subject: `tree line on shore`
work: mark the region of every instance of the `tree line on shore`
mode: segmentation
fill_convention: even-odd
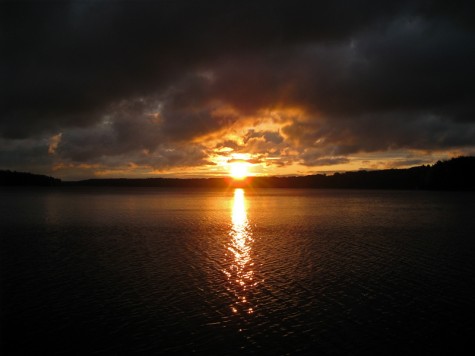
[[[365,170],[327,175],[322,174],[303,176],[273,177],[249,177],[241,181],[233,180],[229,178],[198,178],[184,179],[180,178],[104,179],[91,179],[76,181],[63,181],[59,179],[47,176],[21,172],[0,171],[0,186],[44,186],[63,187],[67,186],[126,187],[153,187],[188,188],[207,188],[244,187],[248,186],[256,188],[310,188],[363,189],[402,189],[441,190],[475,190],[475,157],[459,157],[446,161],[440,161],[432,165],[426,165],[403,169],[390,169],[370,171]]]

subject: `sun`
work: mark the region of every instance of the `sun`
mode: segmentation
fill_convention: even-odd
[[[248,175],[248,170],[247,163],[245,162],[233,162],[231,163],[230,164],[230,175],[233,179],[237,180],[241,180],[245,179]]]

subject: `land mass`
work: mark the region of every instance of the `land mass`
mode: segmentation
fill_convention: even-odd
[[[405,189],[410,190],[414,189],[427,190],[475,190],[475,157],[459,157],[446,161],[440,161],[432,165],[426,165],[403,169],[391,169],[371,171],[366,170],[328,175],[321,174],[304,176],[274,177],[250,177],[241,181],[233,180],[229,178],[194,178],[190,179],[172,178],[154,178],[132,179],[123,178],[115,179],[91,179],[76,181],[62,181],[56,178],[35,174],[2,170],[0,174],[0,186],[51,186],[55,187],[72,186],[90,186],[103,187],[107,186],[142,187],[210,188],[219,188],[232,186],[236,187],[275,188],[324,188],[347,189]]]

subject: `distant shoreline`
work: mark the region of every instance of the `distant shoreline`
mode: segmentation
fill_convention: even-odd
[[[299,188],[332,189],[379,189],[402,190],[452,190],[471,191],[475,190],[475,157],[460,157],[445,161],[440,161],[433,165],[420,166],[404,169],[391,169],[372,171],[362,171],[338,173],[329,176],[322,174],[303,176],[275,177],[249,177],[243,180],[234,180],[228,177],[218,178],[141,178],[91,179],[76,181],[62,181],[56,178],[24,172],[0,171],[0,186],[9,187],[15,186],[30,187],[42,186],[57,187],[153,187],[176,188],[217,188],[240,187],[267,188]]]

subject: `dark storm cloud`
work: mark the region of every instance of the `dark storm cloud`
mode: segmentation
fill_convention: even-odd
[[[162,168],[177,166],[208,164],[202,147],[198,144],[169,139],[168,135],[164,133],[160,120],[154,113],[155,107],[145,100],[130,100],[119,104],[113,107],[106,119],[93,127],[70,131],[62,136],[61,148],[58,153],[61,158],[77,162],[99,163],[105,165],[119,165],[129,161],[154,168]]]
[[[349,161],[349,159],[343,157],[327,158],[316,158],[312,155],[308,155],[304,153],[302,156],[303,160],[303,164],[307,165],[308,166],[317,166],[324,165],[324,166],[341,164],[350,162]]]
[[[60,137],[53,153],[63,159],[80,162],[99,161],[112,164],[118,159],[141,161],[152,160],[155,167],[173,165],[173,158],[182,164],[205,163],[203,149],[196,141],[190,147],[189,159],[174,158],[173,152],[187,152],[186,143],[238,123],[243,116],[257,116],[262,109],[299,108],[305,117],[282,117],[281,132],[248,132],[243,145],[252,150],[283,152],[285,144],[294,145],[303,164],[344,163],[346,154],[403,148],[436,149],[475,145],[475,112],[472,102],[475,92],[475,41],[472,2],[420,1],[383,2],[379,1],[165,1],[3,1],[0,6],[0,77],[0,136],[7,140],[36,139],[46,144],[45,156],[52,136]]]
[[[20,171],[25,170],[25,166],[29,167],[34,171],[42,171],[44,167],[53,164],[53,159],[47,154],[49,143],[46,138],[37,140],[38,139],[7,140],[0,138],[0,161],[2,166],[12,170],[16,170]]]
[[[165,88],[182,74],[219,56],[238,55],[243,52],[262,51],[269,47],[298,43],[315,39],[330,40],[343,37],[393,11],[390,7],[374,6],[369,1],[349,6],[338,1],[306,3],[282,1],[243,2],[239,1],[99,1],[95,2],[73,1],[2,2],[1,18],[2,28],[2,134],[14,137],[51,128],[88,125],[98,120],[99,113],[106,105],[127,97],[145,95]]]
[[[355,35],[351,40],[327,45],[309,44],[292,53],[278,53],[270,60],[263,57],[245,60],[247,71],[243,75],[238,72],[240,58],[220,71],[217,95],[251,111],[261,107],[267,107],[284,103],[304,108],[309,116],[308,120],[295,120],[289,125],[283,127],[283,133],[302,146],[313,146],[318,141],[324,141],[328,149],[334,146],[333,154],[346,154],[362,151],[372,151],[401,148],[434,149],[471,145],[475,143],[473,98],[475,93],[474,79],[475,43],[473,34],[448,26],[445,22],[444,27],[435,26],[424,19],[395,19],[381,32],[365,31]]]

